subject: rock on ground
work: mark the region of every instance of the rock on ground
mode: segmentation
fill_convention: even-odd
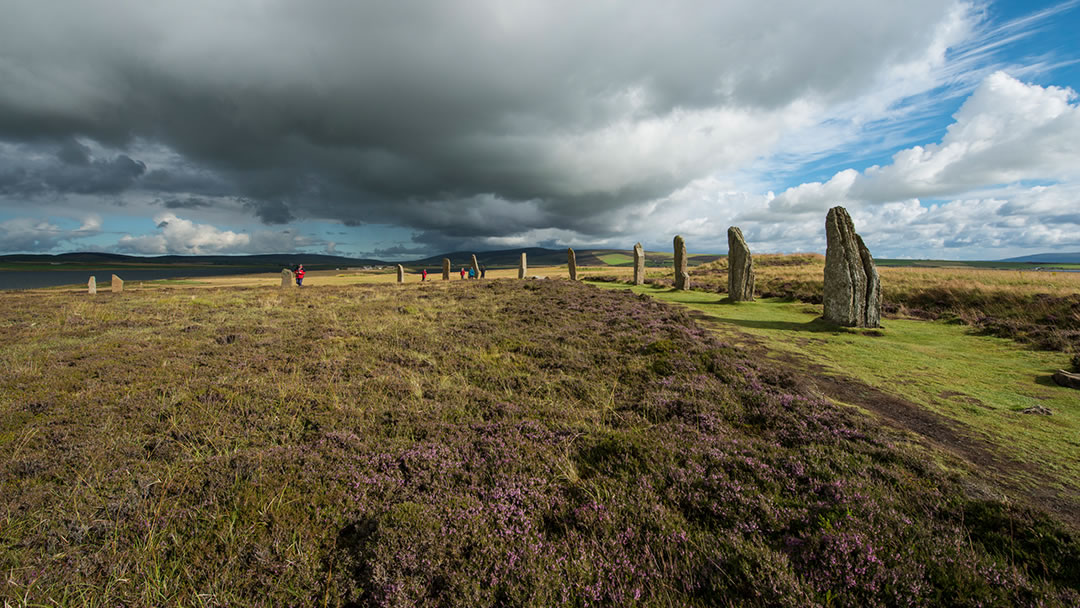
[[[640,285],[644,284],[645,274],[645,255],[641,243],[636,243],[633,249],[634,261],[634,285]]]
[[[1072,373],[1063,370],[1059,370],[1053,374],[1053,378],[1056,383],[1061,386],[1076,389],[1080,389],[1080,374]]]
[[[729,298],[733,301],[754,301],[755,275],[751,253],[740,228],[733,226],[728,228],[728,288]]]
[[[674,262],[675,278],[674,289],[681,290],[689,289],[689,282],[687,268],[687,255],[685,243],[682,237],[678,235],[674,237]]]
[[[824,275],[823,316],[826,320],[846,327],[880,327],[881,292],[879,276],[869,251],[855,230],[850,216],[843,207],[837,206],[829,210],[826,220],[827,252]]]

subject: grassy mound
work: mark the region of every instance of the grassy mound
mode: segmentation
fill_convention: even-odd
[[[97,296],[5,294],[0,389],[0,597],[27,603],[263,605],[817,605],[1075,605],[1080,599],[1080,541],[1039,513],[965,496],[957,482],[937,474],[860,416],[794,390],[791,376],[744,359],[738,350],[716,341],[680,311],[644,297],[560,281],[487,281],[301,290],[164,291]]]

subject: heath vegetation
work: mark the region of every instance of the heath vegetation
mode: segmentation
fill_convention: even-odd
[[[1074,529],[1034,509],[994,499],[958,474],[944,473],[924,451],[863,415],[804,391],[784,372],[715,337],[680,309],[640,295],[563,281],[465,281],[406,285],[329,286],[302,290],[165,288],[120,294],[4,293],[0,365],[0,595],[9,605],[170,605],[501,606],[505,605],[736,606],[1075,606],[1080,600],[1080,544]]]

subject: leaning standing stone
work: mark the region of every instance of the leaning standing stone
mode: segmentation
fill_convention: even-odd
[[[823,316],[826,320],[843,326],[854,327],[879,327],[881,300],[880,279],[871,255],[860,237],[855,233],[853,223],[844,207],[837,206],[829,210],[826,221],[827,250],[824,275]]]
[[[481,273],[477,258],[475,254],[472,254],[472,267],[474,271],[474,275],[476,279],[481,278]]]
[[[680,290],[689,289],[689,276],[687,270],[687,255],[685,243],[682,237],[678,235],[674,237],[674,249],[675,289]]]
[[[96,277],[93,275],[91,275],[88,282],[88,291],[90,295],[95,295],[97,292]]]
[[[442,276],[442,280],[446,281],[450,280],[450,276],[451,264],[449,258],[443,258]]]
[[[634,263],[634,277],[633,279],[634,285],[640,285],[644,284],[645,272],[645,256],[642,245],[640,243],[636,243],[633,249]]]
[[[121,293],[123,290],[124,281],[117,275],[113,274],[111,278],[111,291],[114,293]]]
[[[569,276],[571,281],[576,281],[577,279],[576,254],[572,248],[568,248],[568,266]]]
[[[518,277],[519,279],[523,279],[526,277],[527,269],[527,257],[525,252],[522,252],[520,259]]]
[[[731,301],[753,301],[754,295],[755,275],[751,253],[740,229],[733,226],[728,228],[728,293]]]
[[[405,271],[402,265],[398,263],[397,268],[397,283],[404,283],[405,279]]]

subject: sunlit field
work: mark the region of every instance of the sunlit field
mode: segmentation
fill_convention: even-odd
[[[0,366],[0,595],[11,605],[493,606],[516,605],[734,606],[1003,605],[1075,606],[1080,600],[1080,543],[1075,515],[1077,410],[1065,389],[1039,384],[1036,377],[1069,357],[938,320],[890,319],[878,334],[822,326],[815,305],[782,298],[733,307],[713,290],[674,292],[664,287],[664,270],[650,270],[650,285],[633,289],[610,280],[630,278],[631,268],[581,268],[580,276],[613,289],[566,280],[566,266],[529,269],[546,280],[517,281],[517,269],[489,271],[487,280],[409,276],[398,286],[394,272],[311,272],[302,288],[281,288],[278,274],[126,284],[122,294],[62,289],[2,293]],[[869,390],[912,409],[902,421],[864,397]],[[1051,416],[1024,414],[1031,403],[1050,410]],[[979,362],[962,360],[968,339]],[[720,273],[703,267],[699,284]]]

